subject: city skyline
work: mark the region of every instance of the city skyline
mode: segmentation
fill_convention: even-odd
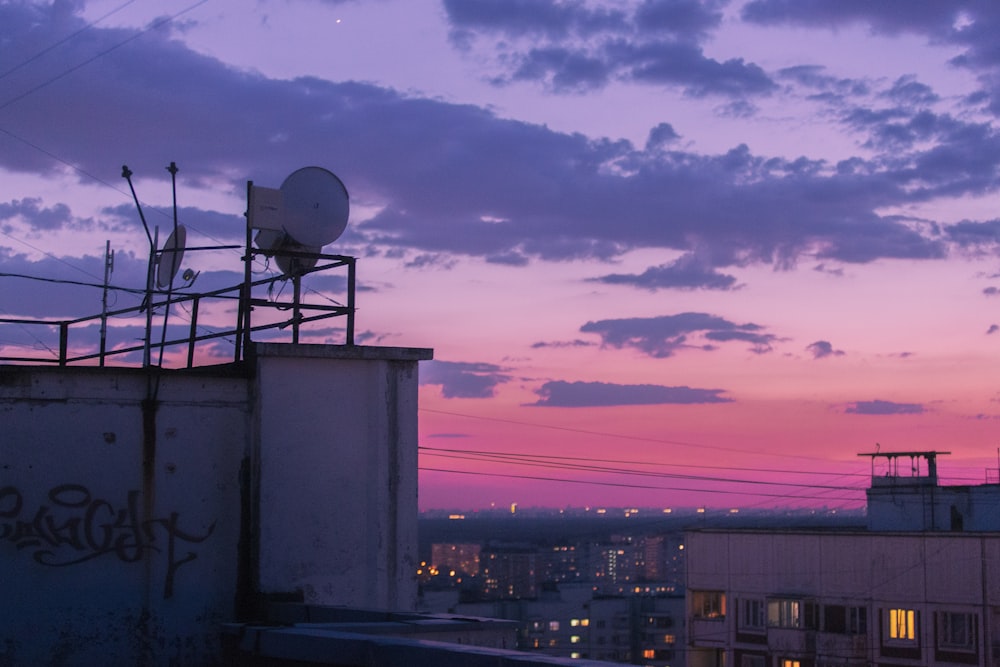
[[[0,172],[6,186],[0,201],[0,317],[68,317],[100,312],[100,292],[22,277],[101,282],[106,239],[117,252],[113,284],[141,287],[149,249],[120,168],[128,163],[150,217],[165,238],[170,222],[171,184],[164,166],[177,162],[179,213],[191,246],[241,242],[247,180],[273,188],[298,167],[317,164],[338,174],[352,196],[348,232],[326,250],[358,256],[358,344],[435,348],[435,360],[420,364],[420,509],[554,506],[860,507],[872,473],[865,452],[939,450],[942,483],[977,483],[998,466],[1000,336],[998,242],[1000,238],[1000,63],[994,45],[1000,9],[974,2],[866,6],[827,0],[584,2],[484,0],[260,1],[205,0],[168,6],[143,0],[71,3],[17,2],[0,5]],[[199,290],[240,281],[239,252],[227,257],[189,255],[183,265],[200,272]],[[342,328],[308,334],[304,342],[342,342]],[[223,361],[233,348],[223,340],[205,363]],[[340,284],[316,283],[313,288],[336,299]],[[137,305],[142,296],[119,292],[118,306]]]

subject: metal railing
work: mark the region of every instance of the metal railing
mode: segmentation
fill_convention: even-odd
[[[291,343],[298,345],[303,325],[335,317],[346,317],[344,344],[354,346],[355,288],[356,258],[348,256],[290,252],[284,254],[317,261],[312,268],[298,270],[294,276],[279,275],[206,292],[190,293],[148,290],[142,305],[71,319],[0,318],[0,332],[10,325],[25,330],[46,352],[33,355],[6,354],[10,346],[0,344],[0,362],[60,365],[85,364],[104,366],[109,360],[142,353],[142,366],[163,365],[163,352],[170,348],[184,347],[184,367],[194,367],[199,343],[232,336],[233,361],[243,361],[252,341],[252,333],[270,330],[287,330]],[[302,279],[304,275],[346,267],[346,304],[307,302],[303,300]],[[108,348],[106,332],[109,319],[142,318],[145,333],[141,342],[120,344]],[[237,304],[235,321],[229,326],[214,320],[210,329],[199,322],[205,305],[219,303]],[[185,335],[168,337],[167,317],[174,306],[185,306],[189,314]],[[273,293],[276,283],[284,286],[290,282],[292,286],[291,299],[258,296],[262,292]],[[257,309],[291,313],[285,318],[254,318]],[[249,265],[257,254],[269,254],[256,249],[249,249],[243,260]],[[151,316],[158,311],[164,313],[163,324],[154,327]],[[100,332],[95,342],[92,326],[100,323]],[[154,328],[159,328],[160,340],[154,340]],[[127,359],[120,365],[141,365]],[[153,352],[157,353],[159,363],[152,364]],[[56,345],[47,345],[46,339],[50,340]]]

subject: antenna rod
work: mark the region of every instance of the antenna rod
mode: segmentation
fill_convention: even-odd
[[[104,272],[100,337],[100,350],[99,365],[103,367],[105,364],[105,357],[107,330],[108,292],[110,280],[110,276],[113,271],[114,265],[114,252],[110,247],[110,240],[106,240],[106,246]]]
[[[165,253],[170,253],[169,262],[169,266],[171,269],[171,277],[167,287],[167,296],[164,313],[163,324],[161,332],[161,340],[159,348],[158,365],[162,367],[165,343],[172,295],[173,281],[173,271],[177,256],[177,247],[165,249]],[[178,216],[177,197],[176,176],[179,170],[175,162],[172,161],[166,169],[171,174],[172,188],[173,214],[173,238],[178,240]],[[160,269],[162,272],[162,255]]]
[[[145,231],[150,245],[153,250],[155,250],[154,242],[148,225],[131,179],[133,173],[126,165],[122,165],[122,177],[126,179],[129,185],[131,193],[137,208],[139,216]]]
[[[147,268],[146,290],[143,306],[146,312],[146,325],[144,342],[143,367],[147,368],[150,364],[150,352],[152,317],[152,307],[153,271],[154,261],[158,239],[158,232],[156,240],[152,235],[144,215],[133,184],[131,178],[133,172],[124,164],[122,170],[122,177],[127,180],[150,246],[150,250]]]

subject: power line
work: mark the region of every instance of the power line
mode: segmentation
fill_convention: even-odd
[[[776,494],[761,492],[747,492],[722,489],[713,489],[670,486],[663,486],[640,484],[571,479],[544,476],[522,475],[436,468],[424,466],[417,468],[422,471],[460,474],[476,476],[495,477],[534,480],[576,484],[671,491],[688,491],[702,493],[710,493],[731,495],[772,497],[779,498],[806,498],[824,500],[830,499],[822,496],[811,496],[799,494]]]
[[[131,42],[139,38],[147,32],[160,27],[206,3],[209,0],[199,0],[174,14],[160,19],[139,31],[84,60],[45,80],[41,83],[9,99],[0,105],[0,111],[15,103],[42,89]]]
[[[510,452],[502,452],[482,450],[443,448],[431,447],[422,445],[418,448],[425,451],[506,456],[511,455],[526,458],[597,462],[635,465],[720,470],[737,470],[745,472],[765,472],[787,474],[814,475],[826,475],[839,477],[850,476],[868,477],[867,473],[846,473],[822,471],[812,471],[766,468],[723,466],[718,466],[699,464],[659,463],[661,462],[612,459],[605,459],[589,457],[578,457],[559,455],[535,454],[517,454]]]
[[[523,460],[515,455],[482,457],[466,455],[433,453],[428,455],[459,460],[488,461],[539,468],[574,470],[585,472],[596,472],[609,474],[670,479],[679,479],[720,483],[762,485],[832,490],[851,490],[848,488],[834,486],[746,479],[741,479],[672,473],[662,473],[621,468],[573,463],[553,462],[540,462],[536,460]]]
[[[827,462],[826,459],[801,455],[773,453],[762,453],[744,449],[684,441],[643,436],[636,436],[590,430],[586,429],[501,418],[467,414],[426,408],[420,408],[420,411],[438,414],[503,423],[575,433],[628,440],[643,442],[674,445],[702,449],[706,449],[744,454],[753,454],[804,460]]]
[[[1,73],[0,74],[0,80],[33,62],[62,45],[70,41],[102,21],[120,11],[129,5],[134,3],[136,0],[127,0],[126,2],[74,32],[62,39],[45,48],[11,68]]]

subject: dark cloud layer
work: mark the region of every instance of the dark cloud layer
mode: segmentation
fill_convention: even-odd
[[[688,312],[674,315],[646,318],[613,319],[588,322],[580,328],[580,332],[599,334],[604,345],[617,348],[631,347],[652,357],[663,358],[672,356],[680,350],[688,348],[710,350],[716,347],[715,343],[738,341],[750,343],[752,352],[761,353],[770,351],[772,343],[779,339],[774,335],[763,331],[763,327],[752,323],[736,324],[720,317],[704,313]],[[689,342],[692,336],[702,337],[710,342],[704,343]]]
[[[819,340],[807,346],[806,349],[811,355],[812,353],[814,359],[819,359],[834,356],[842,356],[846,354],[843,350],[834,349],[832,344],[828,341],[823,340]]]
[[[422,364],[419,381],[421,385],[436,385],[441,387],[442,395],[446,398],[489,398],[494,396],[497,387],[511,379],[504,369],[493,364],[474,362],[451,362],[434,360]]]
[[[713,156],[672,149],[678,134],[666,123],[652,130],[648,146],[554,131],[546,127],[502,118],[487,109],[410,96],[374,85],[307,78],[280,81],[236,69],[186,48],[165,25],[144,32],[94,27],[6,77],[0,99],[0,165],[11,171],[45,175],[74,164],[82,180],[95,178],[121,190],[120,165],[127,162],[138,174],[161,174],[166,161],[177,160],[185,187],[244,189],[244,179],[274,186],[301,164],[323,164],[348,181],[353,199],[381,207],[372,221],[352,228],[348,239],[356,246],[405,253],[410,267],[448,268],[457,254],[514,267],[540,260],[613,259],[636,247],[683,253],[681,259],[634,274],[609,274],[596,280],[646,289],[733,289],[737,284],[726,268],[761,263],[790,269],[802,258],[861,263],[886,258],[939,259],[953,248],[996,246],[996,222],[967,221],[952,228],[887,216],[882,211],[932,199],[993,192],[1000,181],[1000,134],[990,125],[930,109],[937,95],[918,79],[904,78],[873,89],[810,67],[768,75],[752,63],[711,60],[700,53],[700,42],[720,24],[720,8],[714,3],[645,1],[631,13],[594,9],[582,2],[446,2],[454,28],[481,35],[540,35],[558,42],[537,49],[564,49],[537,61],[543,77],[560,72],[586,86],[612,76],[680,86],[694,94],[723,94],[739,105],[781,83],[804,87],[826,100],[836,118],[859,135],[874,155],[833,164],[818,159],[759,156],[743,144]],[[931,31],[956,15],[918,2],[919,10],[890,26],[888,13],[830,2],[783,3],[762,1],[749,4],[744,17],[757,22],[866,21],[883,30]],[[84,24],[68,4],[7,3],[0,6],[0,39],[9,53],[36,53]],[[0,225],[14,216],[37,231],[85,224],[62,204],[12,199],[0,202]],[[236,216],[186,210],[194,228],[228,241]],[[967,31],[946,36],[968,45],[968,59],[988,67],[987,49]],[[993,10],[965,4],[977,27],[992,20]],[[510,60],[519,68],[533,62],[525,51]],[[568,49],[574,38],[591,50],[581,54]],[[573,59],[585,56],[595,60],[593,69]],[[124,204],[117,217],[129,223]]]
[[[846,408],[845,412],[850,414],[869,415],[900,415],[921,414],[925,412],[924,406],[920,404],[910,403],[899,403],[882,400],[873,400],[869,401],[857,401]]]
[[[644,405],[724,403],[733,400],[720,395],[724,392],[720,389],[698,389],[685,386],[639,385],[627,385],[597,382],[580,382],[548,381],[535,390],[541,399],[529,405],[549,407],[586,407]]]
[[[468,50],[479,40],[488,39],[494,52],[502,54],[499,63],[507,70],[493,79],[500,84],[516,81],[539,82],[557,92],[580,91],[603,87],[614,80],[680,87],[693,96],[733,96],[769,94],[776,86],[762,68],[737,58],[720,62],[705,55],[699,44],[721,23],[720,3],[689,0],[646,0],[630,10],[595,8],[574,0],[445,0],[444,6],[453,31],[452,42]]]

